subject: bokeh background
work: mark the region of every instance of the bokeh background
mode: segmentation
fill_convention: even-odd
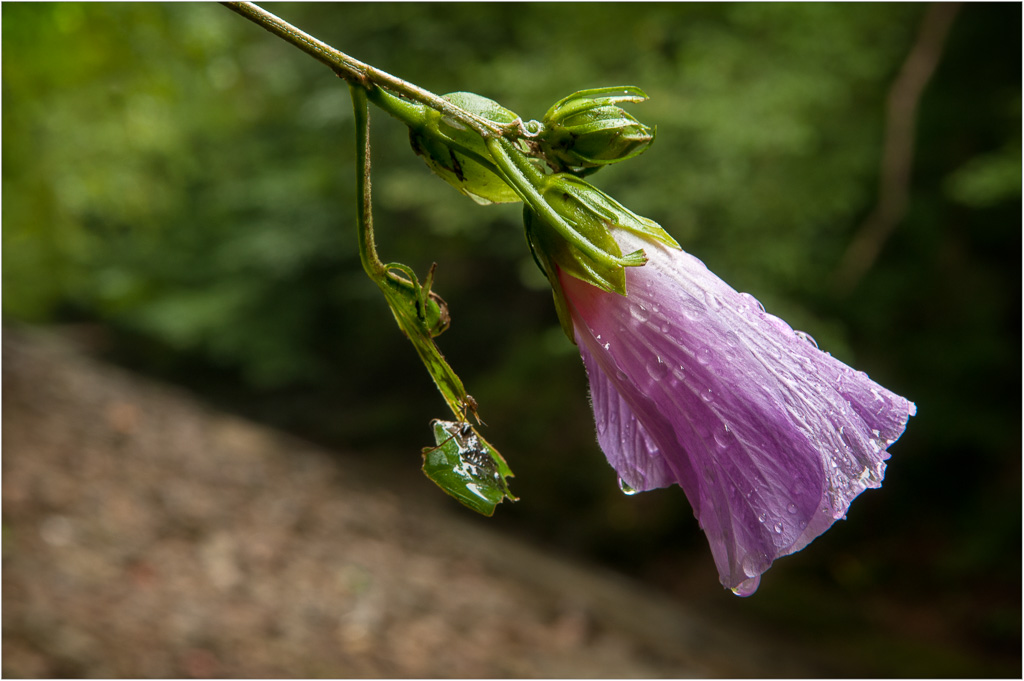
[[[848,520],[768,571],[756,596],[741,600],[719,588],[706,544],[680,489],[624,497],[595,443],[580,358],[559,329],[548,290],[524,243],[519,205],[478,207],[435,178],[411,152],[403,126],[377,111],[372,117],[376,225],[381,256],[425,271],[437,261],[436,288],[449,303],[454,324],[438,343],[479,403],[489,437],[510,461],[520,503],[501,506],[486,527],[528,539],[550,552],[611,567],[687,604],[709,604],[740,621],[848,658],[851,676],[1019,676],[1021,642],[1021,5],[966,4],[957,11],[945,41],[919,42],[928,4],[359,4],[271,5],[267,8],[344,52],[438,93],[470,89],[532,119],[573,90],[606,85],[637,84],[651,97],[632,111],[657,129],[657,141],[642,157],[601,171],[592,181],[635,211],[656,220],[714,271],[836,355],[917,404],[918,414],[893,450],[885,486],[858,499]],[[431,418],[444,416],[444,405],[359,264],[354,229],[352,113],[347,88],[324,65],[216,4],[3,4],[3,311],[5,322],[88,329],[106,358],[187,388],[208,402],[396,469],[418,469]],[[882,156],[887,136],[913,145],[908,205],[861,274],[844,275],[843,260],[887,190]],[[886,119],[887,97],[914,48],[938,64],[916,104],[916,127],[895,136]]]

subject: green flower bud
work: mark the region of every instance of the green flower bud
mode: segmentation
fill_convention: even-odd
[[[410,126],[410,140],[413,150],[422,157],[432,171],[464,194],[481,204],[517,202],[522,199],[507,185],[494,166],[482,138],[474,131],[434,110],[425,109],[420,125]],[[492,100],[467,92],[454,92],[442,97],[464,110],[500,124],[511,124],[519,120],[518,116]]]
[[[595,169],[608,164],[634,157],[645,151],[654,139],[655,130],[641,123],[617,104],[625,102],[643,102],[648,96],[640,89],[632,86],[581,90],[561,100],[550,108],[543,119],[544,131],[539,141],[542,149],[548,158],[569,168],[580,169]]]

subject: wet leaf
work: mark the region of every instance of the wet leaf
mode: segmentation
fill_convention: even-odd
[[[436,420],[432,422],[436,447],[423,449],[423,473],[444,491],[472,510],[487,516],[493,515],[496,505],[506,499],[515,500],[508,489],[505,477],[511,473],[500,454],[484,440],[468,422]]]

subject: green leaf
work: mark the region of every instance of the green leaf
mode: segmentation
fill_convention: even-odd
[[[410,130],[410,141],[413,151],[422,158],[433,173],[479,204],[505,203],[518,202],[520,198],[494,170],[490,164],[482,162],[477,157],[461,152],[465,147],[456,143],[452,138],[445,139],[439,135],[423,134]],[[466,131],[467,135],[476,134],[471,131]]]
[[[432,422],[436,446],[423,451],[423,473],[444,491],[472,510],[487,516],[493,515],[496,505],[505,499],[516,500],[509,491],[504,477],[511,474],[503,459],[491,445],[484,440],[468,422],[436,420]]]

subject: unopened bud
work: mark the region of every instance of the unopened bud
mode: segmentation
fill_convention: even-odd
[[[410,141],[414,151],[423,158],[432,171],[464,194],[481,204],[514,202],[522,199],[495,171],[483,140],[478,134],[461,123],[433,110],[426,110],[423,124],[410,128]],[[510,124],[520,119],[517,115],[490,99],[468,92],[454,92],[442,97],[465,111],[500,124]]]
[[[549,159],[574,169],[591,169],[637,156],[644,151],[654,139],[655,130],[641,123],[618,105],[627,102],[641,102],[647,99],[646,94],[637,87],[626,86],[579,91],[559,101],[548,110],[543,121],[545,130],[539,141]]]

